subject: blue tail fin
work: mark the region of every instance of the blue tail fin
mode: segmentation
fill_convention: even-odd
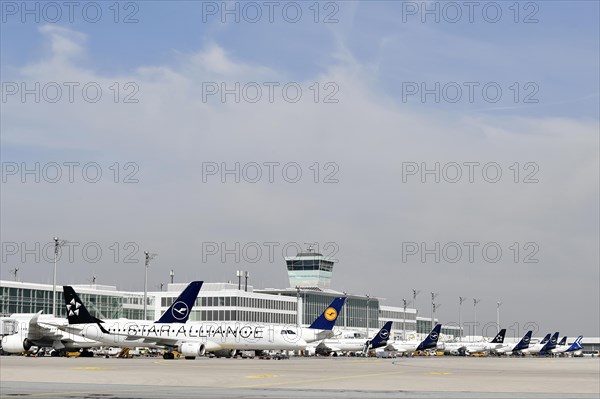
[[[583,336],[579,336],[575,341],[566,351],[566,352],[570,352],[579,350],[583,349],[581,342],[583,338]]]
[[[502,344],[504,341],[506,330],[507,329],[501,329],[494,339],[489,343],[497,343]]]
[[[374,349],[388,345],[386,344],[390,336],[391,328],[393,322],[388,320],[375,336],[369,343],[369,348]]]
[[[185,323],[189,318],[192,309],[198,296],[198,294],[203,284],[203,281],[192,281],[176,299],[173,303],[163,314],[156,323]]]
[[[440,334],[442,325],[441,324],[437,324],[429,334],[419,345],[416,350],[419,351],[425,350],[433,348],[437,346],[437,342]]]
[[[551,334],[547,334],[544,338],[540,343],[541,344],[545,344],[550,338]]]
[[[558,346],[562,346],[566,345],[566,342],[567,338],[568,337],[564,336],[559,343]]]
[[[546,343],[543,347],[540,352],[540,354],[545,354],[549,351],[555,348],[556,348],[558,340],[559,332],[555,332],[550,339]]]
[[[531,340],[531,338],[533,331],[531,330],[530,329],[515,347],[513,350],[516,351],[522,350],[528,348]]]
[[[346,298],[344,297],[339,297],[334,299],[327,309],[308,327],[312,329],[328,330],[332,330],[338,317]]]

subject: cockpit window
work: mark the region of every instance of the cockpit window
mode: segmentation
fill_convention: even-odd
[[[296,335],[296,333],[292,330],[283,330],[282,329],[281,334]]]

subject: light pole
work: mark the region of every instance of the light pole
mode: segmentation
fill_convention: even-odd
[[[237,278],[238,276],[238,290],[241,290],[241,277],[243,276],[243,272],[241,270],[237,270],[236,273]]]
[[[413,295],[413,306],[414,306],[416,311],[415,320],[415,327],[418,334],[418,309],[416,301],[417,295],[421,292],[420,290],[412,289]]]
[[[503,303],[500,301],[498,301],[497,304],[497,316],[496,314],[497,321],[496,319],[497,323],[498,331],[500,331],[500,307]]]
[[[170,283],[173,284],[174,280],[174,276],[175,274],[173,269],[171,269],[169,274],[170,278]]]
[[[406,341],[406,312],[407,304],[408,304],[407,300],[403,298],[403,312],[404,310],[403,317],[403,340]]]
[[[432,309],[431,326],[431,330],[433,330],[434,326],[435,307],[435,298],[440,294],[432,292],[431,293],[431,303]]]
[[[57,262],[58,254],[60,249],[66,242],[66,240],[59,240],[59,238],[58,237],[54,237],[55,246],[54,247],[54,260],[53,283],[53,315],[56,316],[56,292],[57,266]]]
[[[367,293],[366,295],[367,301],[367,309],[366,316],[367,314],[366,321],[366,325],[367,339],[369,339],[369,311],[370,297]]]
[[[18,281],[18,277],[17,276],[19,269],[17,266],[15,269],[11,270],[11,272],[14,276],[14,281]]]
[[[151,254],[147,251],[144,252],[145,256],[145,270],[144,291],[144,299],[143,312],[143,316],[144,320],[147,320],[147,279],[149,264],[152,259],[158,255],[156,254]]]
[[[459,296],[459,310],[458,315],[459,333],[459,337],[461,342],[462,340],[462,334],[461,315],[461,311],[462,303],[468,299],[469,298],[465,297]]]
[[[482,300],[480,299],[473,298],[474,312],[474,322],[475,334],[476,336],[477,328],[477,317],[476,308],[477,304]]]

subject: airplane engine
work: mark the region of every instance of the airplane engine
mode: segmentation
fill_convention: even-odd
[[[183,343],[180,348],[180,353],[186,357],[190,357],[201,356],[205,354],[206,350],[206,348],[204,344],[196,343]]]
[[[2,348],[5,352],[14,353],[18,353],[25,352],[29,350],[33,344],[26,338],[22,341],[19,334],[14,334],[12,335],[4,336],[2,339]]]

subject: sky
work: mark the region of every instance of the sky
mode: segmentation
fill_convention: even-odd
[[[58,284],[96,283],[143,291],[145,250],[155,255],[148,269],[149,289],[156,291],[174,269],[175,281],[236,281],[236,270],[250,271],[250,283],[258,288],[288,287],[284,258],[311,243],[326,256],[336,259],[332,289],[381,297],[381,304],[398,306],[416,290],[419,315],[430,316],[431,292],[436,293],[437,316],[444,322],[458,322],[459,296],[470,298],[462,307],[462,321],[474,321],[473,297],[481,300],[476,309],[479,324],[495,322],[498,301],[503,325],[523,332],[532,325],[541,334],[557,330],[569,335],[600,336],[599,173],[599,3],[594,1],[482,2],[404,2],[380,1],[234,2],[167,1],[57,3],[3,1],[0,37],[2,183],[0,197],[2,255],[0,279],[11,280],[16,267],[19,281],[52,283],[53,237],[67,240],[58,263]]]

